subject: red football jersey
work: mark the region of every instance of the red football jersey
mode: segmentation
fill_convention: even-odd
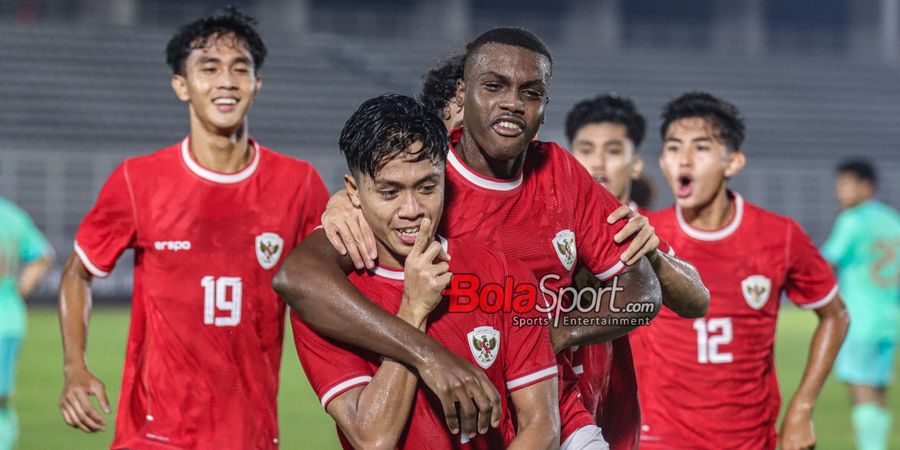
[[[730,194],[735,201],[735,215],[728,225],[717,231],[702,231],[689,226],[677,206],[650,215],[658,234],[677,249],[679,257],[695,266],[712,296],[707,317],[692,320],[680,318],[664,308],[650,326],[642,328],[635,346],[642,413],[641,448],[776,448],[776,425],[780,401],[773,356],[776,321],[782,292],[797,305],[812,309],[822,307],[835,297],[837,287],[831,270],[810,239],[793,220],[764,210],[746,202],[738,194]]]
[[[442,407],[437,397],[427,388],[418,388],[413,401],[413,408],[397,448],[406,449],[432,448],[496,449],[505,447],[515,435],[515,427],[509,409],[508,393],[557,376],[558,370],[549,339],[549,329],[545,327],[516,325],[515,316],[539,317],[537,310],[526,314],[488,313],[479,309],[465,313],[448,312],[446,299],[429,317],[425,332],[461,358],[481,367],[501,395],[503,410],[500,427],[470,440],[450,433],[446,426]],[[331,400],[350,389],[367,384],[381,366],[379,355],[323,338],[308,328],[296,314],[292,314],[292,325],[299,357],[306,374],[325,409]],[[449,264],[451,273],[475,275],[483,283],[501,283],[508,275],[520,283],[536,283],[533,276],[525,266],[483,246],[470,244],[460,240],[439,238],[452,258]],[[374,272],[353,272],[348,279],[372,301],[394,315],[399,310],[403,292],[403,270],[378,267]],[[344,448],[353,449],[339,428],[337,429]]]
[[[191,157],[188,140],[150,155],[128,159],[116,168],[101,190],[97,202],[83,220],[76,235],[75,250],[85,267],[96,277],[106,277],[126,247],[135,251],[132,315],[113,448],[171,449],[278,448],[276,397],[282,345],[285,304],[271,288],[272,279],[284,255],[318,224],[329,195],[318,173],[310,164],[272,152],[254,143],[251,163],[237,173],[223,174],[203,168]]]
[[[577,261],[602,280],[610,279],[626,268],[620,257],[629,243],[615,244],[612,237],[625,225],[622,221],[610,226],[605,219],[621,204],[609,192],[593,179],[569,152],[554,143],[533,141],[528,148],[522,174],[515,180],[500,180],[486,177],[467,167],[453,150],[463,135],[460,127],[450,133],[451,150],[448,155],[445,209],[442,232],[451,237],[463,237],[485,243],[524,263],[547,289],[555,292],[570,285]],[[595,424],[592,415],[585,409],[577,386],[578,380],[571,367],[571,352],[560,352],[560,407],[563,440],[580,427]],[[599,347],[608,352],[612,345],[610,342],[581,347]]]

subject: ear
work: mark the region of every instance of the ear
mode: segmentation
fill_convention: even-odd
[[[726,163],[725,172],[724,174],[726,178],[730,178],[738,174],[743,167],[746,163],[746,158],[744,154],[739,150],[729,152],[728,159]]]
[[[171,80],[171,84],[172,88],[176,95],[181,101],[186,102],[189,100],[189,95],[187,85],[187,81],[185,76],[178,74],[173,74]]]
[[[467,89],[465,81],[461,78],[457,80],[457,87],[455,96],[454,101],[460,108],[464,107],[464,101]]]
[[[360,202],[358,192],[358,186],[354,177],[350,174],[344,174],[344,182],[352,205],[357,208],[360,208]]]
[[[261,91],[263,83],[262,82],[262,77],[261,77],[257,75],[256,77],[255,86],[255,94],[257,94]]]
[[[441,119],[445,121],[449,120],[452,114],[453,101],[456,99],[451,99],[445,107],[441,109]]]
[[[634,155],[632,161],[632,168],[630,176],[633,181],[639,179],[643,171],[644,165],[644,161],[642,155]]]

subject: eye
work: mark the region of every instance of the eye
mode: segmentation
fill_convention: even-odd
[[[419,189],[421,193],[429,194],[434,192],[436,188],[436,185],[434,184],[429,183],[429,184],[422,185]]]
[[[385,190],[379,191],[380,196],[384,199],[386,200],[390,200],[396,198],[398,194],[397,190],[391,189],[389,190]]]
[[[593,149],[589,147],[581,147],[577,149],[576,148],[576,152],[581,155],[588,156],[594,153]]]
[[[703,152],[711,150],[710,149],[710,147],[706,145],[699,145],[695,148],[697,148],[697,151],[703,151]]]
[[[670,152],[677,152],[679,151],[679,147],[675,145],[670,145],[665,147],[665,151]]]
[[[215,73],[216,69],[216,67],[214,66],[204,66],[200,68],[203,73],[210,74]]]
[[[248,74],[250,71],[248,67],[246,66],[238,66],[234,68],[234,70],[235,72],[241,74]]]
[[[495,82],[486,82],[488,83],[484,83],[484,85],[485,89],[491,92],[496,92],[502,89],[503,85],[499,83]]]
[[[620,147],[612,147],[606,150],[609,155],[619,156],[623,154],[624,153],[624,149]]]
[[[539,99],[543,98],[543,92],[537,90],[529,89],[525,91],[525,95],[530,98],[533,99],[539,100]]]

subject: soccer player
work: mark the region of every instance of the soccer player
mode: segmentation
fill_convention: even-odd
[[[508,411],[503,411],[501,427],[467,442],[451,434],[443,425],[441,403],[418,385],[417,375],[403,364],[360,349],[345,346],[315,334],[293,314],[294,334],[300,360],[326,411],[336,420],[344,448],[422,448],[426,442],[429,448],[508,448],[534,449],[555,448],[559,440],[556,364],[546,327],[515,327],[512,314],[491,314],[477,310],[466,313],[449,312],[442,293],[453,273],[466,273],[486,282],[502,283],[507,275],[536,286],[537,282],[523,265],[479,244],[438,236],[434,232],[443,212],[445,166],[448,147],[446,130],[441,121],[410,97],[388,94],[365,101],[346,123],[338,143],[352,174],[344,177],[347,191],[376,235],[379,266],[372,272],[351,273],[348,279],[380,307],[433,337],[460,357],[481,366],[495,388],[512,402],[506,407],[514,411],[515,427]],[[541,317],[535,310],[529,316]]]
[[[548,94],[552,62],[549,50],[535,35],[522,29],[498,28],[482,34],[467,45],[463,80],[457,95],[465,100],[464,126],[451,132],[447,171],[447,196],[441,234],[482,242],[524,262],[551,293],[569,285],[577,262],[605,281],[618,276],[618,286],[625,286],[616,299],[617,304],[634,303],[640,311],[621,315],[628,318],[645,319],[654,316],[660,302],[659,284],[643,254],[647,242],[655,249],[655,237],[639,224],[633,248],[626,249],[624,239],[634,231],[619,232],[626,226],[621,222],[611,226],[606,220],[620,204],[585,172],[567,151],[555,144],[533,140],[542,121]],[[357,211],[351,220],[333,220],[326,214],[324,231],[316,231],[290,255],[276,280],[276,288],[307,323],[323,335],[400,360],[424,373],[438,369],[428,360],[433,342],[422,333],[376,307],[346,281],[345,270],[351,267],[347,258],[341,268],[336,249],[371,267],[374,257],[369,251],[364,232],[351,230],[362,222]],[[563,448],[606,448],[601,432],[581,403],[569,364],[569,347],[619,337],[639,324],[637,320],[626,325],[598,326],[562,325],[550,331],[562,366],[560,408]],[[464,434],[485,433],[492,418],[484,417],[483,398],[462,387],[427,384],[441,398],[450,431],[459,431],[455,402],[459,402]],[[331,200],[342,204],[334,209],[346,211],[347,195]],[[325,233],[330,233],[336,247],[331,246]]]
[[[422,89],[418,100],[424,105],[426,109],[440,117],[448,131],[462,125],[463,117],[463,105],[456,95],[458,81],[463,77],[463,63],[464,55],[454,55],[440,62],[438,66],[428,71],[423,78]]]
[[[0,197],[0,221],[3,225],[0,229],[0,449],[15,449],[18,433],[17,416],[10,404],[10,397],[13,391],[18,354],[25,334],[26,324],[26,314],[23,299],[29,296],[36,288],[53,262],[54,252],[47,240],[25,212],[7,199]]]
[[[271,289],[271,281],[284,254],[317,225],[329,193],[311,164],[275,153],[249,138],[247,115],[262,84],[258,74],[267,52],[252,19],[231,8],[183,26],[167,45],[167,60],[173,71],[171,85],[177,97],[188,105],[191,134],[179,143],[149,155],[126,160],[112,172],[76,233],[73,255],[66,262],[60,288],[60,315],[65,356],[65,384],[59,406],[67,424],[90,433],[105,428],[105,418],[93,407],[89,395],[97,396],[105,413],[111,411],[103,384],[89,371],[85,354],[92,278],[108,276],[121,252],[131,247],[136,255],[131,322],[113,448],[171,449],[278,448],[276,400],[286,306]]]
[[[764,448],[803,449],[815,446],[812,410],[845,334],[849,319],[829,266],[797,223],[748,203],[739,194],[728,189],[728,180],[738,174],[746,162],[742,147],[745,123],[734,105],[704,92],[689,92],[665,105],[661,133],[664,146],[659,163],[676,200],[675,205],[649,216],[661,238],[676,248],[679,256],[695,266],[712,294],[707,316],[690,321],[679,318],[674,312],[663,310],[651,325],[643,329],[642,348],[635,347],[636,358],[645,362],[637,366],[642,417],[641,448]],[[779,437],[775,432],[780,403],[773,353],[776,320],[783,292],[794,303],[815,312],[819,319],[802,381],[787,410]]]
[[[843,210],[838,217],[831,234],[822,249],[824,257],[837,268],[841,293],[853,318],[846,340],[836,360],[836,372],[839,379],[847,384],[853,401],[852,420],[856,434],[857,448],[864,450],[886,449],[891,423],[891,416],[886,406],[886,390],[891,381],[893,361],[900,332],[900,282],[898,252],[900,248],[900,217],[894,209],[874,199],[877,182],[876,172],[869,162],[862,160],[848,160],[836,167],[836,196]]]
[[[567,114],[565,128],[572,153],[598,183],[602,185],[623,204],[629,205],[643,215],[648,214],[632,201],[632,186],[642,174],[644,160],[638,151],[645,132],[645,119],[639,112],[631,99],[617,95],[607,94],[583,100],[575,105]],[[612,357],[596,352],[597,347],[588,347],[576,353],[575,370],[580,376],[579,387],[588,409],[595,417],[612,449],[633,449],[638,445],[641,422],[634,365],[642,363],[634,360],[631,349],[631,342],[642,338],[641,327],[628,335],[615,339],[612,343]],[[669,292],[663,289],[663,303],[682,317],[691,318],[701,317],[706,313],[709,303],[708,291]],[[673,277],[670,270],[695,279],[697,285],[702,285],[699,275],[691,265],[675,258],[665,242],[661,242],[658,250],[647,255],[660,281]],[[576,284],[593,277],[580,273],[576,277]]]

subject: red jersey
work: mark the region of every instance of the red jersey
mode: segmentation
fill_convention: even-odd
[[[445,209],[441,231],[452,237],[462,237],[487,244],[524,263],[547,289],[556,292],[561,288],[571,285],[573,271],[577,262],[601,279],[610,279],[626,268],[620,258],[628,243],[616,244],[613,238],[625,223],[607,224],[606,217],[621,204],[609,192],[594,180],[569,152],[554,143],[532,141],[527,151],[522,174],[514,180],[500,180],[486,177],[467,167],[458,156],[455,149],[462,135],[462,128],[457,128],[450,133],[451,148],[448,155]],[[565,351],[557,355],[560,362],[560,407],[562,441],[580,427],[595,424],[592,415],[585,409],[577,386],[578,380],[571,367],[571,352]],[[612,344],[608,342],[584,347],[599,347],[609,350]]]
[[[466,313],[451,313],[446,310],[449,302],[445,300],[429,315],[426,332],[459,357],[481,367],[501,395],[503,410],[500,426],[470,440],[450,433],[446,426],[442,407],[438,398],[424,386],[416,390],[411,413],[397,447],[401,449],[421,449],[427,443],[428,449],[491,449],[504,448],[516,434],[509,408],[509,393],[557,376],[558,370],[549,339],[549,329],[545,327],[516,325],[516,315],[509,313],[488,313],[479,309]],[[296,314],[292,314],[292,327],[300,361],[308,378],[324,407],[332,400],[346,391],[367,384],[380,367],[380,355],[323,338],[308,328]],[[481,246],[469,244],[461,240],[439,238],[450,257],[450,272],[476,275],[483,283],[501,283],[509,276],[521,283],[536,283],[532,274],[520,263]],[[353,272],[348,279],[370,300],[394,315],[401,305],[404,271],[379,268],[373,272]],[[353,448],[339,428],[339,435],[344,449]],[[539,317],[538,311],[531,311],[530,316]]]
[[[150,155],[128,159],[116,168],[101,190],[96,203],[83,220],[76,235],[75,250],[84,266],[96,277],[106,277],[126,247],[135,251],[132,313],[113,448],[170,449],[277,448],[278,438],[276,399],[282,345],[285,305],[270,286],[283,256],[318,224],[329,195],[318,173],[309,163],[277,154],[254,143],[251,163],[237,173],[223,174],[203,168],[191,157],[188,140]]]
[[[680,318],[664,308],[649,327],[643,327],[635,349],[643,420],[641,448],[776,448],[776,425],[780,401],[773,356],[776,321],[782,293],[799,306],[812,309],[822,307],[835,297],[837,287],[831,270],[810,239],[793,220],[764,210],[743,200],[739,195],[730,193],[735,205],[735,215],[728,225],[717,231],[704,231],[689,227],[677,205],[650,216],[658,234],[678,249],[679,257],[695,266],[712,296],[707,317],[692,320]]]
[[[576,352],[573,363],[575,372],[579,377],[578,386],[586,407],[602,430],[611,450],[626,450],[638,448],[641,422],[635,366],[630,341],[640,338],[635,335],[640,333],[640,327],[630,333],[611,342],[611,347],[592,345]],[[673,256],[673,249],[661,239],[658,250]],[[648,216],[651,212],[631,202],[629,206],[643,216]]]

